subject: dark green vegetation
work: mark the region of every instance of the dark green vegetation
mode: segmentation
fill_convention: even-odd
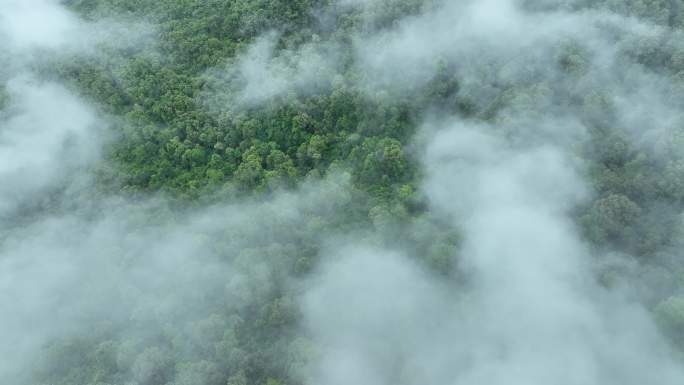
[[[194,320],[159,327],[157,335],[123,336],[116,321],[48,345],[35,373],[37,384],[240,385],[302,384],[306,363],[316,355],[316,347],[298,332],[298,315],[291,280],[303,279],[315,266],[321,246],[319,234],[375,229],[371,242],[412,249],[435,274],[452,275],[459,242],[458,231],[442,225],[438,213],[431,213],[419,191],[421,179],[418,128],[434,111],[444,111],[472,121],[496,122],[501,110],[519,107],[519,102],[546,85],[532,82],[512,84],[495,80],[489,86],[493,97],[485,101],[462,92],[462,80],[453,75],[448,59],[434,61],[434,79],[408,90],[376,89],[369,93],[352,63],[352,36],[387,29],[399,20],[428,8],[435,1],[388,0],[365,11],[337,7],[322,0],[70,0],[67,6],[89,21],[104,18],[144,20],[155,27],[153,47],[59,62],[44,69],[45,76],[61,79],[114,118],[112,129],[116,138],[107,146],[105,160],[96,170],[99,194],[124,191],[134,198],[159,193],[180,207],[197,207],[239,199],[264,199],[276,191],[289,190],[326,178],[351,179],[340,183],[349,194],[332,195],[330,212],[303,212],[304,221],[269,223],[271,237],[240,240],[240,256],[222,256],[221,249],[231,249],[235,240],[222,238],[212,247],[218,256],[238,260],[272,260],[263,282],[275,282],[268,290],[256,292],[245,305],[225,306],[220,287],[208,294]],[[613,124],[615,111],[597,85],[595,93],[566,99],[588,129],[590,139],[575,151],[586,163],[587,174],[596,193],[585,207],[576,208],[575,219],[596,252],[611,250],[631,255],[663,277],[660,283],[674,293],[683,284],[682,264],[672,260],[669,252],[678,246],[680,213],[684,207],[684,144],[675,137],[656,152],[643,151],[634,144],[626,130]],[[331,84],[278,94],[262,103],[244,105],[231,93],[237,82],[217,75],[215,71],[237,65],[236,60],[261,36],[277,30],[276,52],[292,51],[318,40],[334,42],[338,57]],[[684,87],[684,52],[672,48],[684,23],[684,5],[677,1],[578,2],[572,7],[603,7],[669,27],[673,32],[623,48],[624,60],[670,79],[674,87]],[[679,297],[655,297],[648,303],[675,344],[684,348],[684,301]],[[587,61],[580,42],[570,42],[555,52],[557,70],[571,79],[581,77]],[[605,285],[618,284],[620,272],[607,271]],[[335,21],[322,23],[320,15],[328,12]],[[6,101],[0,89],[0,108]]]
[[[74,1],[71,7],[91,18],[122,14],[149,19],[158,29],[158,53],[140,52],[131,56],[123,67],[114,71],[105,57],[66,63],[59,68],[60,74],[75,83],[83,93],[97,100],[108,111],[126,118],[119,129],[124,137],[111,151],[111,158],[122,166],[115,178],[124,188],[137,191],[164,191],[184,199],[195,199],[204,193],[220,189],[229,181],[235,190],[223,193],[264,192],[282,186],[293,186],[308,175],[320,178],[334,164],[352,170],[359,187],[384,200],[397,200],[401,188],[415,179],[415,168],[402,147],[410,138],[420,106],[414,104],[414,94],[402,101],[386,102],[364,98],[358,90],[342,81],[335,89],[312,95],[284,97],[262,106],[237,113],[214,114],[203,106],[200,97],[207,86],[209,69],[222,65],[241,52],[258,36],[271,30],[284,31],[277,45],[282,48],[295,48],[316,34],[344,34],[344,31],[320,31],[311,11],[323,5],[313,1],[161,1],[122,1],[108,2]],[[353,14],[345,16],[343,24],[352,29],[362,22]]]

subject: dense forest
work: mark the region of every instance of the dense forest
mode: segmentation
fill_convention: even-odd
[[[12,385],[320,385],[443,384],[676,385],[684,380],[684,0],[0,0],[0,371],[0,383]]]

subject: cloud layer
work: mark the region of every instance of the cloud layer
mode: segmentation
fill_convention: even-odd
[[[317,347],[298,373],[304,383],[365,385],[437,383],[447,384],[672,385],[684,382],[684,370],[646,308],[629,293],[598,284],[595,257],[578,229],[572,212],[594,195],[578,150],[591,140],[592,128],[610,123],[624,133],[628,144],[667,161],[672,154],[668,146],[681,130],[681,87],[662,74],[684,71],[680,32],[599,9],[574,9],[552,1],[524,6],[513,0],[436,2],[419,13],[378,28],[364,26],[345,42],[316,38],[296,48],[282,49],[278,33],[267,33],[224,67],[210,72],[209,102],[231,111],[255,108],[292,94],[309,95],[333,87],[348,70],[365,97],[411,98],[440,80],[440,68],[447,68],[448,78],[459,79],[454,96],[471,101],[472,117],[464,117],[454,105],[428,106],[413,146],[421,151],[422,191],[430,210],[448,218],[446,226],[462,231],[463,240],[452,275],[438,276],[426,270],[408,250],[366,244],[378,234],[329,232],[344,205],[353,203],[349,176],[343,173],[258,201],[227,202],[198,209],[171,208],[164,198],[151,196],[134,203],[127,196],[88,197],[86,201],[70,189],[90,176],[88,168],[99,160],[107,118],[62,84],[42,79],[31,70],[43,53],[93,56],[108,35],[125,27],[81,21],[56,1],[0,2],[0,34],[11,57],[0,76],[9,99],[0,113],[0,308],[5,315],[0,321],[0,357],[0,382],[30,382],[35,358],[56,342],[87,330],[117,341],[115,365],[135,384],[208,382],[188,368],[171,368],[172,378],[157,378],[170,364],[165,356],[170,351],[195,358],[237,339],[239,316],[226,323],[215,313],[236,314],[271,311],[271,319],[292,317],[301,321],[299,332]],[[289,257],[309,252],[322,262],[305,280],[298,279]],[[275,295],[282,285],[298,297],[280,297],[277,309],[251,309],[256,299]],[[641,63],[663,45],[669,53],[655,72]],[[378,9],[369,0],[340,2],[341,9]],[[68,202],[40,205],[65,188]],[[303,256],[297,265],[309,268],[316,263]],[[50,367],[49,358],[40,370],[57,371],[70,369]],[[350,58],[336,51],[352,49]],[[157,340],[173,340],[170,348]],[[239,354],[229,350],[227,362]]]

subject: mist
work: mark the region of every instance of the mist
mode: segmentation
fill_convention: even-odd
[[[84,4],[97,10],[96,2],[0,1],[0,64],[0,356],[0,382],[10,384],[204,385],[355,384],[555,384],[564,385],[681,384],[684,380],[684,363],[680,347],[681,271],[683,173],[684,41],[678,15],[622,8],[616,2],[487,0],[457,1],[344,0],[315,3],[304,17],[312,23],[294,36],[292,20],[274,26],[256,17],[263,27],[252,39],[240,37],[232,55],[205,66],[181,60],[171,53],[187,48],[172,31],[183,4],[167,14],[117,17],[74,11]],[[415,132],[383,138],[385,113],[407,105]],[[146,67],[177,81],[185,99],[177,103],[166,84],[156,84]],[[361,110],[346,121],[316,109],[341,100],[339,110]],[[96,72],[101,60],[112,78],[70,79]],[[133,185],[170,177],[167,189]],[[68,72],[60,66],[81,60],[89,70]],[[94,84],[105,84],[117,98],[93,92]],[[212,18],[214,28],[234,16]],[[437,263],[425,250],[440,249]],[[140,158],[150,169],[131,167]],[[192,194],[173,196],[184,185]],[[161,119],[140,118],[148,110]],[[297,119],[278,118],[297,110]],[[220,180],[203,186],[201,178]],[[249,119],[264,110],[265,118]]]
[[[437,383],[470,384],[599,384],[680,383],[684,377],[682,364],[642,303],[636,301],[633,292],[624,287],[609,289],[596,282],[597,265],[610,258],[591,249],[573,219],[573,211],[596,194],[586,180],[589,170],[577,152],[591,137],[587,111],[575,107],[571,100],[596,93],[605,94],[613,110],[600,117],[621,128],[633,147],[662,160],[664,145],[681,130],[681,91],[660,73],[650,72],[638,63],[625,64],[627,52],[647,40],[679,33],[599,8],[571,11],[564,7],[533,13],[512,0],[478,2],[447,2],[431,11],[400,21],[395,27],[355,40],[358,70],[371,93],[380,89],[396,94],[422,88],[436,77],[435,63],[441,60],[451,64],[461,85],[458,94],[470,98],[476,109],[485,110],[493,95],[509,84],[528,84],[528,90],[509,94],[494,124],[479,124],[439,110],[428,115],[418,139],[424,146],[424,191],[434,212],[447,213],[464,238],[458,254],[458,269],[466,278],[461,286],[431,278],[406,255],[396,251],[345,247],[326,265],[303,302],[307,328],[324,348],[312,382],[328,384]],[[558,68],[558,59],[568,48],[584,52],[569,69]],[[630,285],[639,286],[647,274],[634,274]],[[631,263],[625,256],[618,265]]]
[[[604,289],[592,277],[593,262],[573,223],[567,218],[569,209],[588,194],[573,162],[552,146],[517,148],[485,133],[489,128],[454,121],[439,131],[428,145],[426,163],[431,165],[425,188],[435,209],[449,213],[464,231],[459,267],[468,279],[461,285],[435,280],[406,256],[385,250],[343,247],[335,260],[327,264],[303,300],[308,329],[324,348],[312,382],[338,385],[350,381],[363,384],[407,383],[500,384],[552,383],[561,384],[679,384],[684,372],[646,310],[617,292]]]

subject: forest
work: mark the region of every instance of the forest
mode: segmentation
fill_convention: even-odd
[[[0,383],[10,385],[505,385],[680,385],[684,377],[684,0],[0,0]]]

